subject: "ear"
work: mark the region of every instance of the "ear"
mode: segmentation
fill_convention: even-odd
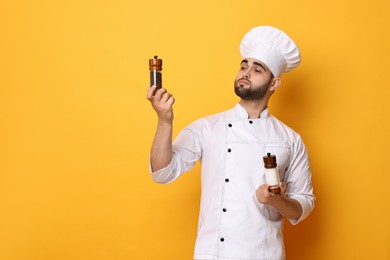
[[[281,84],[281,79],[279,78],[273,78],[271,84],[270,89],[268,90],[272,91],[275,91]]]

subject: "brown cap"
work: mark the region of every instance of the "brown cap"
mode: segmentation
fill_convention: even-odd
[[[271,155],[271,153],[267,153],[267,154],[268,155],[263,157],[264,165],[265,168],[275,168],[277,165],[276,161],[276,157],[275,155]]]
[[[162,59],[158,59],[158,58],[157,54],[153,59],[149,59],[149,70],[156,70],[161,71],[162,69]]]

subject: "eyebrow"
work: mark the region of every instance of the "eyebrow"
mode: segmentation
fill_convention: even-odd
[[[267,71],[266,67],[262,64],[258,62],[254,61],[253,64],[261,67],[261,69],[262,67],[264,71]],[[242,60],[241,64],[244,63],[248,64],[248,60],[244,59],[245,60]]]

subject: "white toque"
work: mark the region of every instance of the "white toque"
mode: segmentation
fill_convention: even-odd
[[[281,73],[290,71],[298,66],[301,60],[300,56],[300,52],[297,46],[291,38],[287,34],[280,30],[271,26],[258,26],[246,33],[240,44],[240,51],[242,58],[254,58],[264,63],[270,70],[275,77],[279,77],[283,74]]]

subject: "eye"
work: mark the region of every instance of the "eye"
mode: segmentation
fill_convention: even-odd
[[[261,68],[256,68],[255,71],[257,73],[262,73],[263,71],[263,69]]]

